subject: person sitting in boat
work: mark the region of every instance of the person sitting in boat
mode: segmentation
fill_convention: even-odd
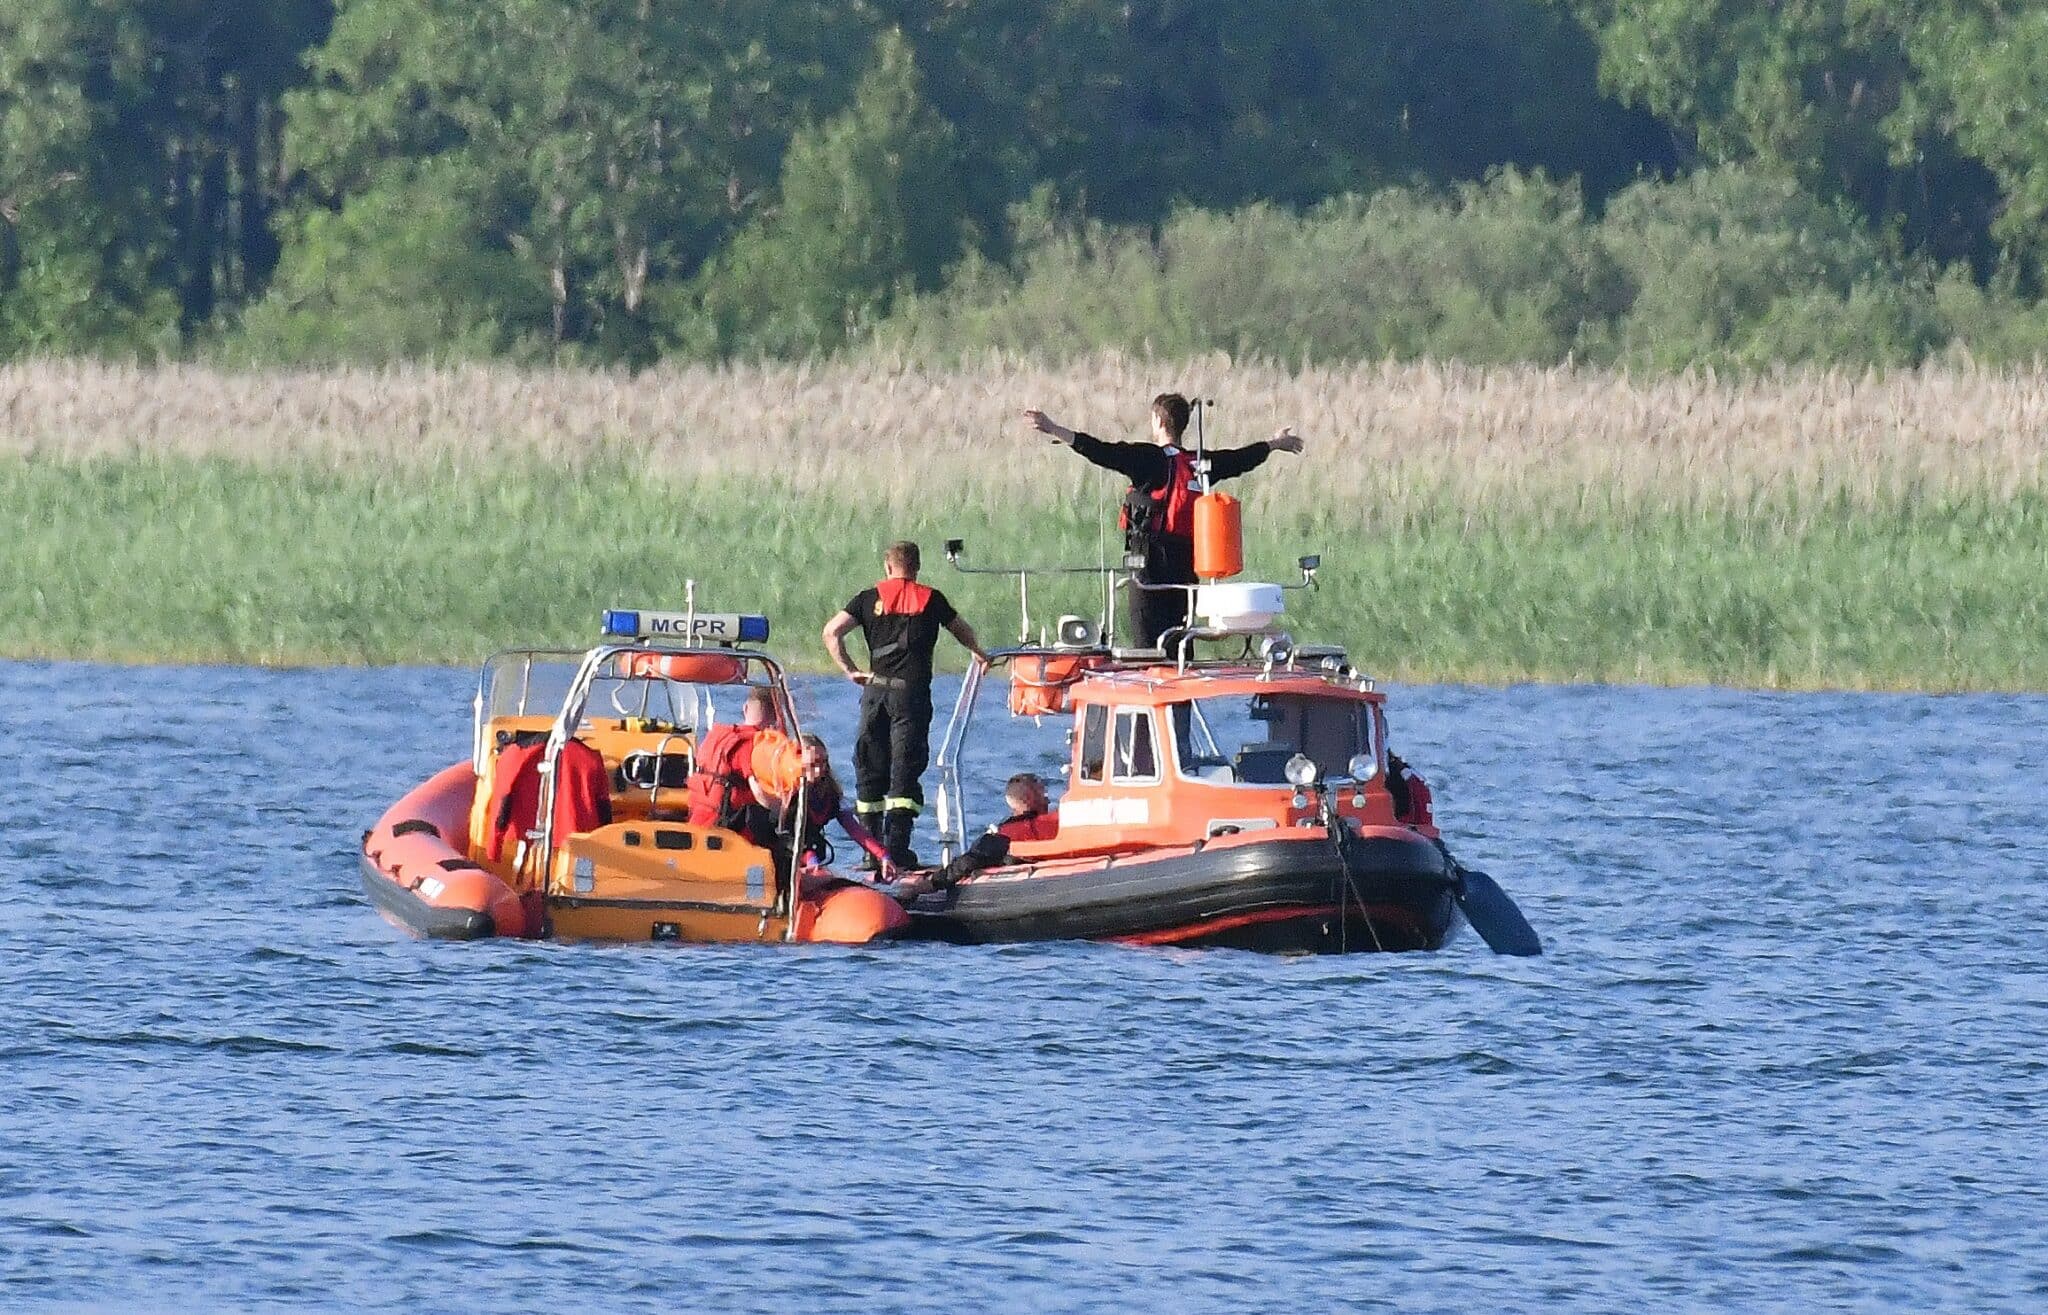
[[[861,823],[854,809],[850,807],[832,769],[828,749],[820,737],[807,733],[800,737],[804,791],[805,817],[801,828],[794,826],[795,797],[770,801],[783,822],[782,833],[797,835],[802,867],[819,866],[830,862],[830,847],[824,836],[824,827],[835,820],[848,838],[874,860],[883,881],[895,881],[897,874],[883,843]]]
[[[753,775],[752,756],[755,739],[777,720],[773,697],[768,689],[756,687],[748,693],[738,722],[714,727],[694,749],[694,770],[689,780],[690,824],[702,827],[722,827],[739,833],[758,845],[770,847],[775,834],[774,816],[759,802],[763,792]]]
[[[1026,772],[1013,775],[1005,786],[1005,801],[1012,814],[994,825],[948,865],[934,872],[916,874],[899,882],[893,891],[901,898],[909,898],[926,891],[947,889],[969,875],[1008,862],[1013,843],[1050,839],[1057,835],[1058,812],[1051,808],[1045,782],[1035,774]]]
[[[1389,751],[1387,785],[1393,799],[1396,821],[1412,826],[1434,826],[1431,790],[1425,780],[1400,757]]]
[[[1198,494],[1194,455],[1180,447],[1192,411],[1189,399],[1178,393],[1161,393],[1152,402],[1150,443],[1106,442],[1056,422],[1042,410],[1026,409],[1022,415],[1028,427],[1072,448],[1088,462],[1121,474],[1130,481],[1119,518],[1126,537],[1126,551],[1145,559],[1137,582],[1152,585],[1194,585],[1197,581],[1194,568],[1194,504]],[[1189,597],[1183,589],[1131,589],[1128,602],[1135,647],[1157,648],[1161,634],[1185,624]],[[1260,466],[1274,452],[1301,453],[1304,441],[1286,426],[1267,441],[1230,449],[1211,449],[1206,453],[1211,483],[1242,475]]]
[[[990,828],[991,833],[1015,841],[1030,841],[1050,839],[1058,832],[1058,814],[1051,808],[1047,788],[1043,780],[1034,773],[1024,772],[1011,777],[1005,786],[1005,803],[1011,810],[1011,815]]]

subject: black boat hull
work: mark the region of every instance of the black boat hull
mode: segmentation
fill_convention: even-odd
[[[946,891],[923,896],[910,906],[913,937],[967,944],[1072,939],[1236,948],[1285,953],[1433,950],[1448,942],[1459,924],[1452,867],[1438,846],[1420,836],[1345,836],[1341,849],[1326,836],[1204,846],[1166,856],[1106,860],[1080,869],[1000,868],[975,875]]]

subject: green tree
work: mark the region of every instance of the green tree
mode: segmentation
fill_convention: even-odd
[[[470,235],[475,253],[511,255],[521,268],[497,307],[507,336],[639,361],[651,355],[647,315],[650,287],[692,271],[726,231],[755,209],[789,132],[817,97],[843,85],[832,69],[866,19],[826,0],[720,0],[682,5],[630,0],[345,0],[314,63],[317,85],[289,101],[295,152],[321,204],[335,211],[366,203],[400,223],[404,212],[384,198],[429,183],[460,187],[459,202],[482,216]],[[532,320],[529,288],[544,287],[543,314]],[[340,231],[378,241],[373,225],[356,223]],[[445,212],[423,204],[419,213],[439,223]]]
[[[1601,223],[1601,235],[1634,284],[1635,293],[1618,327],[1614,350],[1622,362],[1654,368],[1682,368],[1697,364],[1763,366],[1778,362],[1898,363],[1919,360],[1941,337],[1927,277],[1899,263],[1843,203],[1819,199],[1787,175],[1731,166],[1698,172],[1673,184],[1641,183],[1612,201]]]
[[[1499,165],[1539,166],[1556,176],[1583,175],[1600,196],[1631,180],[1641,167],[1669,164],[1669,143],[1654,120],[1600,95],[1594,46],[1573,19],[1539,0],[1392,0],[1354,7],[1299,0],[1257,5],[1194,4],[1176,0],[871,0],[915,45],[933,106],[960,129],[976,220],[994,235],[1004,210],[1043,183],[1107,222],[1157,223],[1181,204],[1230,209],[1258,199],[1302,207],[1332,195],[1419,177],[1440,182],[1478,179]]]
[[[15,0],[0,11],[0,340],[0,351],[162,347],[196,335],[221,311],[260,293],[279,256],[272,220],[281,201],[279,96],[302,75],[298,56],[324,33],[330,9],[324,0]]]
[[[1925,74],[1908,99],[1895,131],[1901,150],[1911,150],[1913,142],[1946,126],[1963,150],[1984,164],[1997,180],[2002,194],[1993,231],[2022,264],[2029,283],[2037,292],[2048,283],[2048,159],[2048,6],[1999,3],[1994,0],[1951,0],[1941,5],[1923,4],[1906,43]]]
[[[1796,178],[1823,196],[1847,199],[1882,228],[1896,230],[1907,246],[1946,262],[1964,257],[1987,264],[1986,232],[1997,202],[1995,181],[1935,116],[1915,113],[1921,79],[1909,38],[1926,13],[1946,23],[1949,0],[1568,0],[1598,38],[1603,86],[1670,122],[1691,138],[1702,164],[1749,163]]]
[[[873,63],[846,111],[817,128],[797,134],[783,164],[779,205],[740,232],[701,276],[675,327],[676,339],[699,352],[789,355],[831,351],[886,314],[897,290],[933,288],[964,245],[953,127],[922,102],[914,57],[900,33],[890,31],[878,41]]]

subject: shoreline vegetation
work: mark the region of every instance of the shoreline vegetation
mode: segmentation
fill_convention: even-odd
[[[949,592],[992,644],[1018,638],[1015,582],[956,575],[941,559],[943,539],[966,538],[972,564],[1091,563],[1115,555],[1116,478],[1022,431],[1018,410],[1036,405],[1106,438],[1139,438],[1151,394],[1170,387],[1215,397],[1210,442],[1233,447],[1292,423],[1310,446],[1225,487],[1245,500],[1253,572],[1288,580],[1297,554],[1323,554],[1321,588],[1288,597],[1299,635],[1342,642],[1382,679],[1498,683],[1528,680],[1950,691],[2048,689],[2048,371],[1947,365],[1905,370],[1639,375],[1590,368],[1379,363],[1291,368],[1214,356],[1166,361],[1108,352],[1057,363],[992,353],[948,368],[876,352],[821,363],[662,367],[642,373],[493,366],[257,372],[58,360],[0,365],[0,508],[16,528],[0,558],[0,656],[272,664],[466,664],[506,644],[586,645],[605,606],[679,606],[689,576],[706,610],[767,610],[777,628],[771,648],[800,670],[824,667],[817,628],[874,574],[883,542],[912,536],[926,547],[926,579]],[[1034,588],[1035,620],[1100,609],[1099,592],[1073,583]]]

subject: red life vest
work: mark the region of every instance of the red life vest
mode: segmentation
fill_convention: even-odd
[[[488,804],[486,857],[495,863],[504,855],[508,842],[514,846],[532,829],[537,818],[540,780],[538,767],[545,748],[543,740],[522,743],[515,741],[499,749],[494,769],[493,786]]]
[[[571,835],[594,830],[611,822],[611,778],[601,753],[582,741],[573,739],[564,744],[555,766],[554,819],[553,833],[557,843]]]
[[[761,728],[740,723],[716,727],[696,750],[695,769],[688,783],[691,824],[699,826],[728,826],[740,811],[756,801],[748,782],[753,743]]]
[[[1048,811],[1043,813],[1014,815],[997,824],[993,829],[996,834],[1006,837],[1014,842],[1046,840],[1054,838],[1058,830],[1058,819],[1056,811]]]
[[[499,751],[489,806],[490,822],[485,856],[496,862],[537,826],[544,741],[509,744]],[[609,822],[611,816],[610,779],[600,752],[574,738],[563,745],[555,766],[554,839],[557,844],[572,834],[587,832]]]
[[[1142,491],[1133,485],[1128,491],[1120,515],[1119,528],[1127,532],[1134,528],[1134,520],[1142,522],[1135,527],[1151,534],[1191,540],[1194,530],[1194,505],[1199,495],[1195,486],[1197,471],[1193,453],[1178,448],[1169,450],[1170,466],[1167,483],[1160,488]]]
[[[1433,826],[1433,801],[1430,789],[1424,779],[1410,769],[1402,768],[1401,778],[1406,787],[1407,807],[1398,811],[1396,820],[1404,824],[1419,826]]]
[[[875,587],[878,595],[876,610],[878,615],[920,616],[929,604],[934,592],[931,588],[911,580],[894,578],[881,580]]]

